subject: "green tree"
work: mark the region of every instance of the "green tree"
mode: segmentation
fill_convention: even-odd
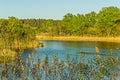
[[[97,20],[97,15],[93,10],[91,13],[85,14],[85,20],[86,26],[91,27],[93,27],[95,24]]]
[[[104,36],[110,36],[111,33],[113,28],[116,27],[116,23],[115,25],[116,20],[120,19],[120,9],[116,7],[106,7],[102,9],[98,14],[98,26],[102,27],[101,28],[101,32],[102,32]]]
[[[22,24],[20,20],[14,17],[9,17],[8,20],[0,20],[0,33],[1,39],[4,44],[4,48],[14,48],[12,47],[18,45],[20,49],[22,46],[23,48],[22,44],[25,44],[23,43],[28,42],[36,38],[35,37],[34,31],[29,25],[23,24]]]
[[[70,35],[74,34],[73,33],[74,28],[72,20],[74,16],[75,15],[73,15],[70,13],[69,13],[65,15],[62,21],[62,23],[66,28],[66,34]]]

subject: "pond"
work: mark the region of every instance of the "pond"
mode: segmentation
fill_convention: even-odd
[[[96,42],[90,42],[70,41],[47,41],[43,40],[39,42],[41,42],[45,45],[44,46],[43,48],[37,48],[33,50],[25,50],[23,54],[17,58],[16,62],[10,63],[12,64],[7,64],[0,69],[0,80],[15,80],[13,79],[20,80],[78,80],[120,80],[120,61],[119,63],[120,57],[120,43]],[[98,48],[98,52],[100,53],[96,53],[96,47]]]
[[[74,41],[56,41],[50,40],[52,41],[48,40],[50,41],[46,41],[42,40],[44,41],[39,41],[41,42],[45,45],[44,46],[43,48],[37,48],[34,50],[27,50],[26,49],[25,54],[22,55],[22,56],[24,60],[25,62],[25,60],[28,56],[29,53],[30,55],[33,51],[35,55],[38,54],[40,54],[42,60],[44,57],[44,56],[49,55],[47,56],[51,57],[56,54],[60,57],[59,58],[64,60],[67,53],[68,54],[69,54],[73,56],[73,57],[77,55],[79,55],[79,53],[83,52],[94,53],[96,52],[95,47],[98,47],[99,48],[99,52],[102,54],[106,54],[106,55],[110,53],[115,53],[115,55],[120,56],[120,43],[116,43],[104,42],[90,42]],[[92,57],[96,54],[89,54],[85,55],[88,57]]]
[[[84,57],[83,61],[85,64],[89,64],[90,59],[97,57],[98,57],[95,52],[96,52],[95,47],[98,47],[99,48],[99,52],[103,58],[107,60],[100,61],[102,62],[100,64],[104,63],[104,65],[108,64],[109,66],[108,62],[109,64],[111,61],[109,62],[109,60],[110,58],[107,59],[108,56],[113,53],[112,57],[113,56],[115,58],[120,58],[120,43],[116,43],[104,42],[88,42],[72,41],[46,41],[42,40],[44,41],[39,41],[43,43],[44,43],[45,46],[42,48],[37,48],[34,50],[26,50],[22,56],[23,61],[25,62],[29,55],[33,53],[34,55],[33,62],[37,61],[37,57],[40,56],[41,61],[44,61],[45,56],[47,55],[49,58],[49,64],[52,65],[53,57],[55,55],[57,55],[60,60],[67,62],[67,57],[68,53],[72,58],[80,58]],[[104,66],[108,72],[109,74],[109,69],[110,70],[110,72],[117,72],[116,70],[120,69],[120,63],[118,63],[117,68],[115,67],[114,69],[110,69],[108,68],[111,66],[105,67],[107,66]],[[111,78],[114,76],[112,75],[110,79],[110,76],[108,77],[103,78],[107,80],[111,79],[114,79],[119,80],[120,78],[119,76],[115,78]],[[100,75],[98,71],[98,76]],[[105,61],[108,61],[106,64]],[[84,78],[87,80],[90,80],[88,79]],[[94,68],[93,72],[95,70]],[[107,72],[104,73],[107,74]],[[97,79],[99,80],[101,78]],[[82,60],[81,58],[80,60]],[[83,79],[82,77],[81,79]],[[72,64],[72,61],[71,62]],[[97,72],[96,73],[97,75]],[[42,78],[43,80],[43,77]]]

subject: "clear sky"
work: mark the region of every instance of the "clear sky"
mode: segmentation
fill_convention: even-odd
[[[82,14],[88,13],[92,11],[98,12],[100,10],[104,7],[112,6],[116,6],[116,7],[120,8],[120,0],[0,0],[0,18],[6,18],[10,16],[14,16],[20,18],[34,18],[51,19],[62,19],[64,15],[68,13],[77,14],[79,13]]]

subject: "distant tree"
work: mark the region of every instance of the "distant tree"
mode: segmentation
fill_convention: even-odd
[[[17,42],[19,46],[20,45],[22,48],[22,45],[19,44],[25,42],[23,43],[28,42],[31,40],[35,39],[35,36],[34,31],[29,25],[23,24],[22,24],[20,20],[14,17],[9,17],[8,20],[0,20],[0,32],[1,40],[2,40],[4,44],[4,48],[8,47],[6,48],[12,48],[14,46],[14,42]]]
[[[94,27],[95,24],[97,20],[97,15],[93,10],[91,13],[85,14],[85,22],[88,27]]]
[[[70,13],[68,13],[65,15],[64,15],[62,20],[43,19],[18,19],[14,17],[9,17],[9,19],[1,19],[0,22],[1,33],[5,36],[8,36],[9,33],[12,36],[9,36],[12,41],[14,37],[18,38],[19,41],[21,39],[25,36],[24,40],[25,39],[27,35],[29,39],[30,37],[31,39],[30,35],[40,34],[44,34],[50,36],[62,36],[62,35],[66,36],[70,35],[77,36],[119,36],[120,34],[120,28],[119,30],[120,24],[120,8],[114,7],[115,6],[111,6],[109,7],[105,7],[103,8],[97,13],[93,11],[89,13],[85,14],[80,14],[74,15]],[[35,31],[35,34],[32,32]],[[4,33],[4,31],[6,31],[5,34]],[[15,34],[13,33],[18,32]],[[34,31],[31,31],[32,30]],[[30,34],[27,34],[28,33]]]
[[[74,16],[75,15],[73,15],[70,13],[69,13],[65,15],[62,21],[62,23],[66,28],[66,34],[71,35],[73,32],[74,27],[73,24],[72,20]]]
[[[102,9],[98,14],[98,26],[100,26],[102,31],[103,35],[110,36],[111,33],[113,28],[116,27],[115,21],[116,22],[119,18],[120,20],[120,9],[116,7],[106,7]],[[105,35],[105,33],[106,33],[106,34]]]

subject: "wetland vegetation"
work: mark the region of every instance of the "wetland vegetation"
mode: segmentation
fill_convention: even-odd
[[[120,52],[120,48],[119,44],[120,40],[120,8],[114,7],[115,6],[111,6],[109,7],[105,7],[103,8],[97,13],[93,11],[89,13],[85,14],[80,14],[74,15],[70,13],[69,13],[64,16],[62,20],[44,19],[19,19],[15,17],[10,17],[7,19],[0,19],[0,80],[34,80],[89,80],[116,80],[120,79],[120,55],[118,55]],[[42,43],[41,45],[42,40],[57,40],[72,41],[70,42],[74,44],[68,44],[66,43],[64,44],[68,47],[64,47],[60,48],[61,44],[60,45],[57,41],[55,46],[53,43],[48,44],[44,44],[49,47],[47,49],[45,48],[42,49],[38,47],[45,46]],[[103,45],[98,43],[96,46],[92,47],[92,49],[88,48],[87,44],[81,44],[88,41],[92,41],[89,47],[90,46],[95,45],[92,42],[105,42]],[[37,48],[38,52],[29,53],[25,53],[26,50],[36,50]],[[110,43],[109,44],[111,45],[108,46],[104,46],[108,43],[107,42],[118,42],[114,44]],[[79,43],[81,43],[79,44],[85,47],[83,48],[77,48]],[[51,49],[53,49],[58,52],[57,53],[56,54],[52,52]],[[66,50],[70,50],[68,51],[73,53],[71,54],[67,54]],[[112,52],[111,46],[116,46]],[[86,55],[90,55],[91,53],[92,57],[85,57]],[[45,55],[45,56],[40,57],[42,53],[46,54]],[[79,42],[73,43],[76,41],[83,41],[82,43]],[[64,58],[58,55],[57,54],[61,54]],[[75,47],[77,49],[72,50]],[[102,49],[108,49],[106,50],[100,50]],[[28,57],[23,57],[25,55]],[[73,47],[69,48],[72,45]],[[41,54],[40,51],[43,51]],[[64,43],[64,42],[60,42],[60,43]],[[109,47],[110,46],[110,48],[106,48]]]
[[[40,59],[40,54],[36,54],[36,55],[33,53],[28,55],[28,58],[25,59],[27,60],[23,62],[20,55],[16,57],[16,58],[15,62],[9,63],[4,64],[6,65],[1,65],[1,67],[0,68],[4,68],[0,70],[1,76],[0,74],[1,80],[119,80],[120,72],[119,66],[120,62],[119,63],[120,57],[113,55],[116,53],[108,53],[110,54],[106,56],[102,56],[99,52],[99,50],[96,46],[96,52],[95,57],[87,59],[87,61],[85,61],[85,57],[84,56],[88,54],[80,54],[75,57],[71,56],[70,54],[66,54],[66,56],[65,60],[60,59],[58,55],[56,54],[51,57],[51,58],[47,55],[42,59],[41,57]],[[38,58],[33,58],[36,56]]]

